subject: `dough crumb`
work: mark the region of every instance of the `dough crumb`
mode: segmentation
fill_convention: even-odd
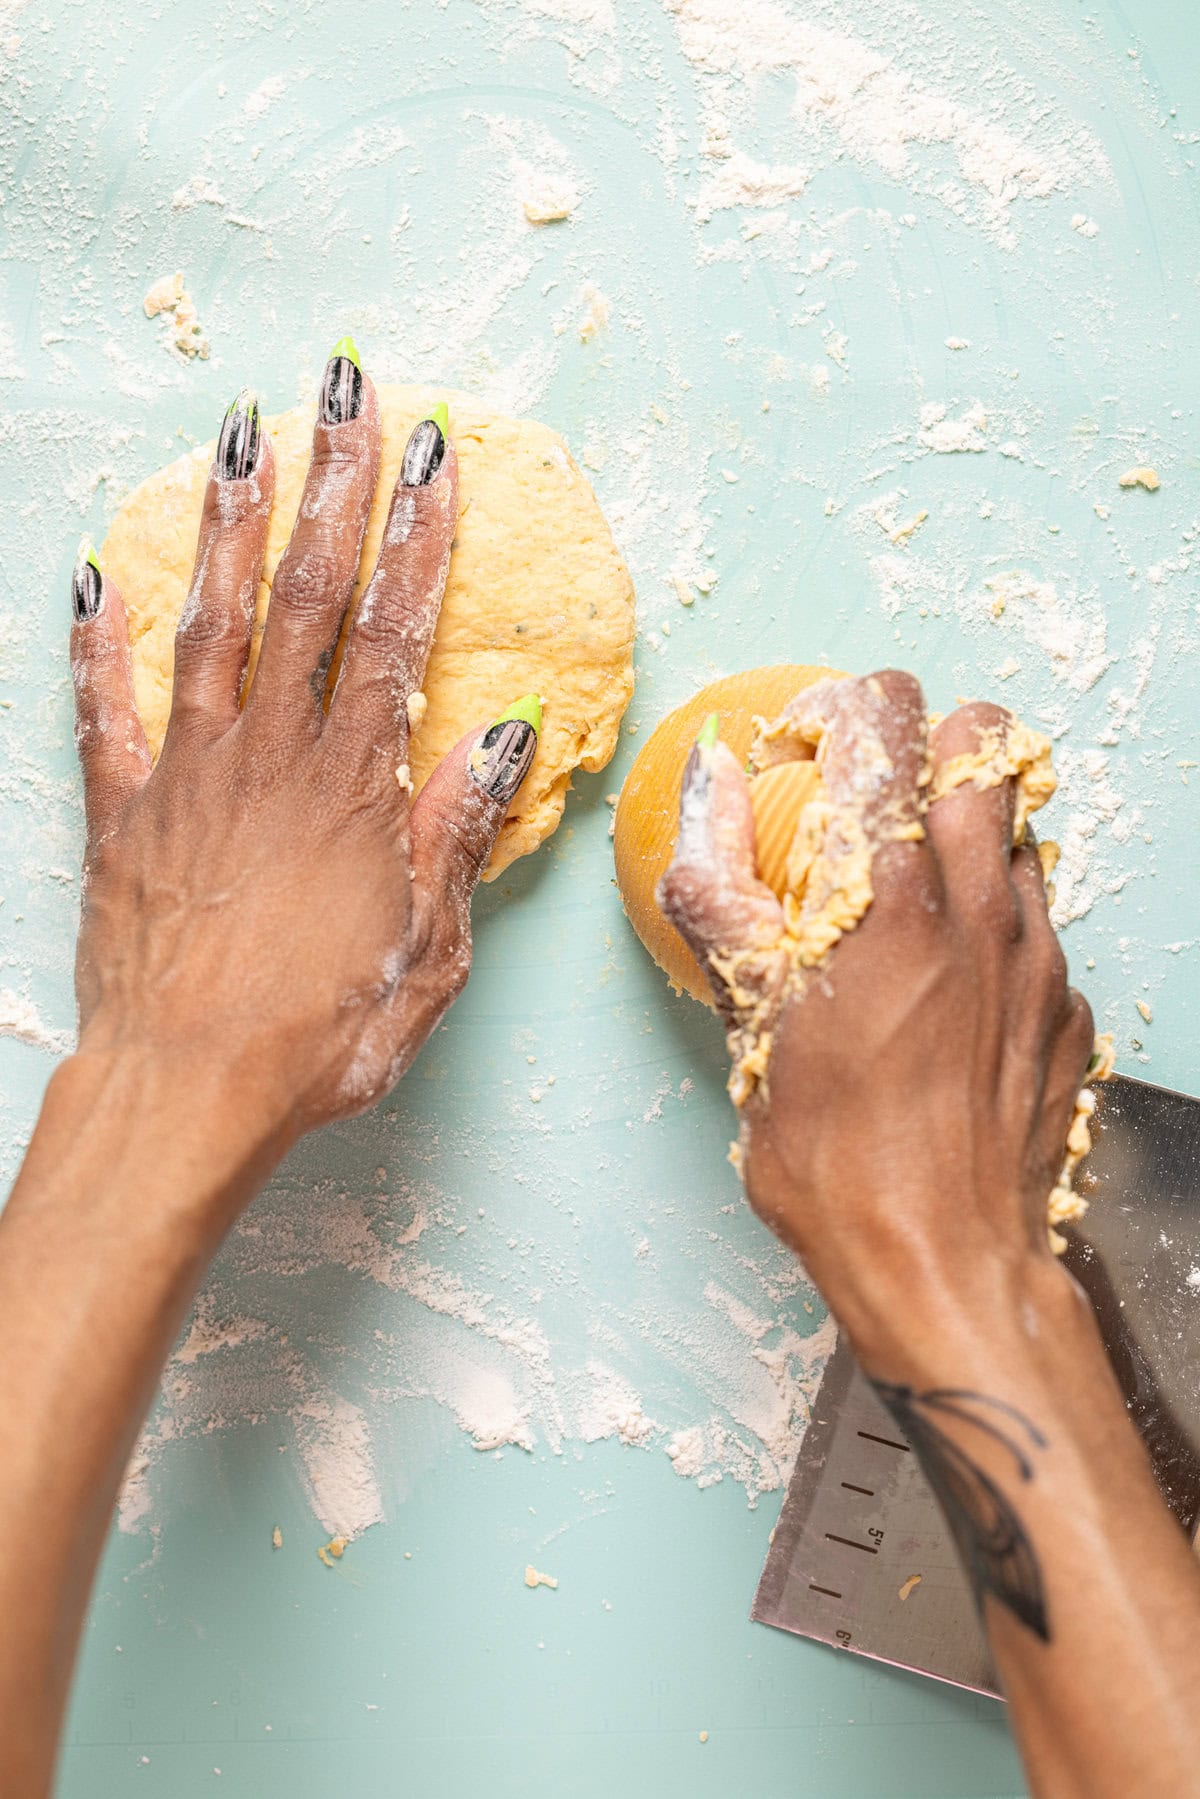
[[[1100,228],[1096,221],[1081,213],[1075,213],[1071,220],[1071,228],[1083,237],[1092,238],[1098,234]]]
[[[1159,488],[1160,480],[1156,470],[1149,466],[1138,466],[1128,470],[1119,477],[1119,486],[1128,489],[1138,486],[1152,492]]]
[[[559,1583],[557,1579],[539,1571],[531,1564],[526,1566],[524,1576],[524,1583],[527,1588],[534,1589],[542,1586],[556,1590]]]
[[[896,526],[889,534],[889,540],[894,543],[901,544],[906,543],[929,517],[927,509],[922,509],[909,521],[905,524]]]
[[[592,281],[586,281],[583,286],[580,297],[584,304],[585,310],[577,326],[580,341],[587,342],[594,338],[598,332],[607,326],[611,317],[611,302]]]
[[[170,321],[164,339],[169,351],[184,359],[208,359],[210,352],[209,340],[203,334],[193,301],[185,289],[182,271],[163,277],[152,285],[143,298],[143,310],[148,319],[164,314]]]
[[[333,1567],[336,1560],[340,1560],[344,1553],[349,1541],[347,1537],[335,1534],[328,1543],[319,1547],[317,1551],[318,1556],[326,1566]]]
[[[427,695],[420,691],[416,691],[408,696],[406,707],[410,732],[416,733],[425,717],[428,707]]]
[[[578,203],[578,191],[570,181],[561,175],[543,173],[531,175],[521,196],[522,209],[529,225],[540,226],[568,219]]]
[[[709,1733],[706,1729],[699,1732],[699,1740],[701,1744],[706,1743],[709,1739]]]
[[[1148,1023],[1152,1021],[1153,1015],[1152,1010],[1148,1003],[1140,999],[1136,1001],[1137,1009],[1144,1021]]]
[[[283,1534],[281,1529],[278,1525],[273,1529],[272,1536],[272,1544],[274,1549],[279,1550],[283,1545]]]
[[[898,1597],[901,1602],[907,1601],[911,1594],[921,1582],[923,1578],[921,1574],[915,1574],[908,1577],[898,1590]]]
[[[409,763],[402,763],[397,766],[395,772],[397,783],[404,792],[411,796],[413,789],[413,784]]]

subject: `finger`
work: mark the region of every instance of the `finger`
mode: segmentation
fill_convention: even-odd
[[[398,740],[407,741],[407,699],[421,687],[443,597],[458,516],[458,464],[454,446],[447,436],[448,410],[441,404],[430,418],[418,422],[409,439],[392,499],[378,561],[353,618],[331,712],[331,729],[357,748],[371,750],[378,745],[389,758]]]
[[[135,708],[126,617],[121,595],[114,582],[103,576],[91,542],[81,544],[72,579],[73,623],[70,650],[75,702],[75,739],[82,769],[88,843],[100,842],[116,825],[127,802],[149,775],[151,763],[144,732]]]
[[[657,896],[661,910],[683,937],[709,980],[718,1007],[730,1017],[759,1001],[764,987],[781,979],[783,954],[779,946],[785,930],[784,910],[773,892],[757,877],[754,820],[746,779],[732,751],[718,739],[719,719],[714,713],[703,728],[686,764],[681,789],[679,830],[672,861],[659,884]],[[771,965],[752,969],[750,965],[766,956]],[[737,993],[741,977],[751,984]]]
[[[805,915],[856,916],[862,910],[854,895],[862,887],[864,859],[873,905],[886,911],[898,904],[927,913],[937,905],[936,869],[923,844],[923,816],[927,753],[927,714],[920,683],[904,671],[886,670],[861,678],[822,681],[798,695],[771,726],[761,729],[752,750],[752,760],[759,764],[792,755],[815,752],[828,809],[824,838],[804,899]]]
[[[363,373],[352,339],[342,338],[327,363],[313,436],[313,450],[293,533],[275,571],[259,663],[247,707],[278,722],[282,714],[320,728],[326,679],[356,581],[363,540],[379,472],[381,430],[378,403],[373,385]]]
[[[543,719],[540,699],[533,694],[514,705],[483,731],[468,734],[438,764],[414,804],[410,824],[410,848],[418,942],[441,937],[445,951],[465,940],[469,947],[469,904],[510,807],[533,762]]]
[[[263,430],[257,397],[243,389],[225,415],[206,491],[192,579],[176,631],[172,703],[168,739],[196,727],[218,734],[235,721],[246,671],[274,491],[274,462],[270,441]]]
[[[1004,708],[984,702],[959,707],[937,726],[931,740],[932,764],[931,799],[926,822],[951,907],[969,928],[996,933],[1006,941],[1020,934],[1023,916],[1013,878],[1013,839],[1016,810],[1016,788],[1009,742],[1017,721]]]

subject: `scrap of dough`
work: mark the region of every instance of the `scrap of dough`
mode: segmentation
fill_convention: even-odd
[[[577,326],[580,340],[586,342],[596,336],[598,332],[608,325],[611,315],[611,302],[592,281],[587,281],[581,291],[581,298],[585,304],[585,310]]]
[[[377,556],[390,497],[409,432],[439,399],[447,398],[460,468],[460,518],[441,616],[422,689],[427,708],[406,754],[415,793],[419,792],[436,763],[472,727],[482,727],[521,696],[536,691],[544,697],[543,730],[534,762],[503,826],[484,879],[493,879],[518,857],[535,849],[558,825],[574,768],[603,769],[613,752],[633,684],[634,597],[632,583],[590,487],[557,434],[539,422],[510,420],[468,396],[430,388],[383,385],[378,388],[383,432],[381,476],[367,531],[361,570],[368,576]],[[160,749],[170,707],[175,627],[184,603],[213,447],[210,443],[146,480],[120,507],[101,553],[103,566],[121,588],[129,618],[135,698],[154,755]],[[276,486],[251,656],[253,670],[275,570],[295,518],[311,449],[312,410],[298,408],[266,421],[275,448]]]
[[[1024,843],[1028,817],[1047,803],[1058,787],[1052,764],[1051,740],[1017,720],[1004,728],[998,727],[981,732],[976,750],[950,758],[935,773],[928,795],[930,804],[969,781],[978,791],[999,785],[1004,779],[1015,778],[1017,792],[1012,836],[1015,846]]]
[[[918,1585],[922,1582],[923,1576],[919,1574],[913,1574],[906,1579],[898,1590],[898,1597],[901,1602],[905,1602]]]
[[[273,1528],[272,1537],[272,1544],[274,1549],[279,1550],[283,1545],[283,1536],[281,1527],[277,1526]]]
[[[567,178],[550,174],[537,174],[529,179],[522,197],[522,206],[526,220],[533,225],[543,225],[568,219],[578,202],[578,190]]]
[[[1062,1255],[1068,1246],[1067,1241],[1056,1228],[1059,1224],[1080,1221],[1089,1208],[1088,1201],[1073,1189],[1074,1172],[1092,1148],[1090,1120],[1095,1111],[1096,1097],[1090,1087],[1084,1086],[1078,1094],[1068,1135],[1065,1159],[1056,1184],[1049,1197],[1047,1210],[1049,1242],[1052,1253]],[[1109,1032],[1096,1035],[1087,1079],[1094,1082],[1107,1081],[1115,1071],[1115,1052],[1113,1038]]]
[[[319,1547],[317,1551],[318,1556],[326,1566],[333,1567],[336,1560],[340,1560],[344,1553],[349,1541],[347,1537],[335,1534],[328,1543]]]
[[[1156,491],[1160,485],[1160,480],[1156,470],[1148,466],[1140,466],[1129,469],[1119,477],[1119,485],[1123,488],[1132,488],[1139,485],[1148,491]]]
[[[182,271],[161,278],[150,287],[143,300],[143,309],[147,318],[169,313],[170,323],[166,336],[167,347],[184,358],[208,359],[211,347],[201,328],[194,303],[185,288]]]
[[[532,1590],[542,1586],[556,1590],[559,1583],[557,1579],[539,1571],[532,1565],[527,1565],[524,1574],[524,1584]]]

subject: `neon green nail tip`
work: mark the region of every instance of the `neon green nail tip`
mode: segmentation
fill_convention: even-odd
[[[432,410],[429,416],[439,427],[445,437],[448,433],[448,404],[440,401]]]
[[[95,569],[98,574],[102,573],[94,545],[89,537],[84,537],[80,542],[76,560],[77,564],[81,562],[88,564]]]
[[[349,359],[361,373],[362,366],[359,353],[353,338],[349,335],[343,335],[335,345],[330,355],[330,360],[341,357]]]
[[[696,743],[699,748],[712,750],[715,746],[720,736],[720,715],[715,712],[708,716],[697,737]]]
[[[531,725],[535,733],[540,735],[542,724],[542,703],[538,694],[531,694],[518,701],[496,719],[490,729],[509,722],[523,721]]]

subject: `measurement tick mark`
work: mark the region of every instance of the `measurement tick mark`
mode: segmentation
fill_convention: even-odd
[[[874,1490],[859,1486],[853,1483],[843,1481],[840,1483],[843,1488],[850,1491],[867,1496],[874,1496]]]
[[[861,1438],[904,1452],[911,1452],[911,1446],[891,1439],[884,1438],[873,1433],[860,1430],[855,1433]]]
[[[828,1589],[814,1583],[810,1583],[810,1590],[815,1591],[828,1596],[840,1599],[842,1598],[842,1594],[831,1589]]]
[[[878,1549],[874,1546],[866,1544],[831,1533],[825,1533],[826,1539],[872,1554],[878,1554]]]

